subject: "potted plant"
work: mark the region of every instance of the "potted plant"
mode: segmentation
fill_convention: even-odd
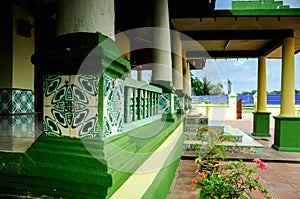
[[[222,163],[217,169],[213,170],[207,170],[197,171],[197,176],[192,180],[192,184],[194,188],[199,189],[199,199],[213,198],[220,199],[239,199],[248,198],[247,196],[254,190],[259,190],[265,198],[271,198],[267,196],[268,192],[266,189],[264,189],[260,181],[260,177],[257,175],[257,171],[255,168],[251,168],[246,165],[246,163],[240,160],[241,161],[232,161],[227,164]],[[267,168],[264,162],[258,159],[254,159],[254,161],[259,168],[263,170]]]
[[[213,128],[205,127],[201,127],[198,131],[196,136],[198,137],[196,139],[202,141],[198,144],[195,144],[195,149],[197,154],[197,158],[195,159],[195,163],[199,164],[199,170],[217,170],[220,165],[220,160],[224,160],[227,158],[226,151],[226,146],[222,144],[226,141],[231,141],[232,143],[233,139],[232,138],[224,134],[224,132],[222,129],[218,131],[214,130]]]
[[[206,128],[201,127],[197,133],[198,139],[202,141],[200,144],[196,144],[195,148],[197,152],[198,158],[195,159],[195,163],[200,165],[196,171],[197,175],[192,181],[192,184],[195,189],[199,189],[199,199],[213,198],[218,199],[238,199],[247,198],[247,194],[249,195],[254,190],[259,190],[265,198],[270,198],[267,196],[268,190],[264,189],[260,181],[260,177],[258,176],[256,168],[266,170],[267,168],[264,162],[257,158],[253,160],[256,166],[255,168],[248,167],[242,160],[237,161],[223,162],[227,158],[225,145],[221,144],[226,141],[233,141],[230,137],[226,136],[223,131],[217,132],[211,128],[205,127]]]

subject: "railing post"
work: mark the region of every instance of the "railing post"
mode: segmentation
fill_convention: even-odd
[[[148,101],[147,103],[148,93],[147,94],[148,91],[147,90],[143,90],[143,118],[144,118],[148,117],[148,113],[147,115],[148,110],[147,107],[148,109],[147,105]]]
[[[141,115],[142,111],[142,96],[141,98],[142,91],[141,89],[137,89],[137,118],[138,120],[142,119],[142,113]]]
[[[147,97],[147,113],[148,117],[151,117],[152,116],[151,111],[151,102],[152,104],[151,99],[151,93],[153,92],[149,91],[148,90]]]
[[[132,117],[132,121],[136,121],[137,119],[137,113],[136,115],[137,109],[137,99],[136,101],[137,93],[137,89],[133,88],[133,92],[132,103],[132,108],[133,112]]]
[[[125,87],[125,108],[124,121],[127,123],[131,121],[131,95],[132,88],[128,87]]]

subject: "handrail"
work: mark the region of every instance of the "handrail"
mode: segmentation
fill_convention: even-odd
[[[149,84],[145,82],[141,82],[130,78],[126,78],[124,82],[124,92],[125,98],[124,105],[125,103],[124,116],[124,122],[127,123],[144,119],[150,118],[159,114],[159,97],[162,93],[162,89],[155,86],[149,85]]]

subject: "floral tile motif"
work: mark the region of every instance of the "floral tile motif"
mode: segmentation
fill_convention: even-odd
[[[27,113],[31,113],[34,112],[34,95],[32,91],[31,90],[19,89],[1,89],[0,92],[0,113],[5,114]]]
[[[44,90],[44,118],[43,127],[45,134],[57,136],[67,135],[68,136],[86,138],[90,139],[98,137],[98,115],[97,111],[98,97],[98,87],[99,77],[92,75],[83,75],[61,76],[45,76],[43,84]]]
[[[104,118],[103,123],[104,121],[103,128],[103,138],[106,138],[110,136],[118,134],[122,132],[123,132],[124,114],[124,81],[120,79],[114,79],[106,75],[104,75],[104,105],[103,110],[104,108],[103,115]]]

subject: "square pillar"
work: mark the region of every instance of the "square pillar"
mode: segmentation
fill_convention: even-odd
[[[252,135],[255,136],[269,137],[271,136],[269,132],[270,124],[270,112],[253,112],[253,131]]]
[[[11,88],[9,89],[0,89],[0,114],[8,115],[13,114],[24,114],[33,113],[35,112],[34,105],[34,94],[32,90],[25,89],[21,89]]]
[[[300,126],[300,117],[274,117],[275,121],[274,139],[274,143],[271,147],[279,151],[298,152],[300,152],[300,130],[299,132]]]

